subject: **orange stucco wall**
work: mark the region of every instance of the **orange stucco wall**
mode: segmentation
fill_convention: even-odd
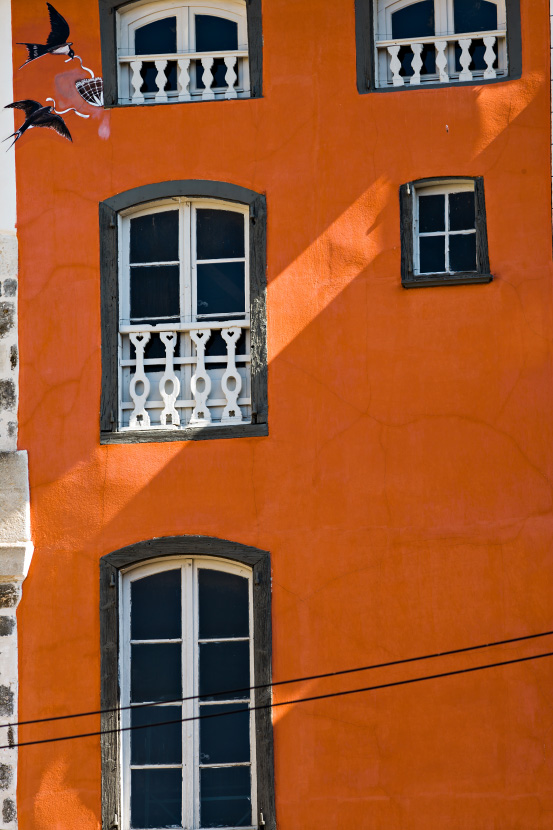
[[[99,708],[98,559],[121,546],[156,536],[203,533],[271,550],[273,569],[273,672],[276,680],[540,632],[553,627],[553,317],[550,184],[548,3],[522,0],[523,78],[493,85],[359,96],[356,90],[354,0],[264,0],[264,99],[95,111],[87,122],[67,114],[73,146],[48,130],[33,130],[16,145],[20,258],[20,447],[29,450],[34,557],[19,610],[20,719]],[[99,445],[100,345],[98,202],[134,186],[182,177],[230,181],[267,194],[268,208],[269,438],[119,446]],[[275,710],[276,795],[279,830],[356,827],[365,830],[549,830],[553,825],[553,660],[541,660],[458,677]],[[400,286],[399,185],[411,179],[442,175],[484,175],[493,284],[404,291]],[[20,829],[97,828],[100,820],[100,756],[98,738],[21,749],[19,761]],[[430,663],[275,690],[275,699],[379,683],[552,650],[550,639]],[[46,57],[15,73],[15,96],[75,105],[70,82],[83,74],[57,57]],[[59,0],[79,55],[101,73],[98,4]],[[13,4],[14,41],[42,41],[49,27],[43,0],[24,0]],[[76,724],[21,728],[21,741],[71,732]],[[84,732],[99,728],[97,717],[76,723]],[[14,46],[17,67],[25,58],[24,47]]]

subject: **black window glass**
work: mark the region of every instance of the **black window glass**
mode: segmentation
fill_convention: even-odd
[[[475,228],[475,198],[474,191],[469,192],[453,193],[449,195],[449,223],[450,230],[465,230]]]
[[[454,0],[454,27],[456,33],[465,33],[497,30],[497,5],[487,0]]]
[[[418,200],[419,204],[419,233],[439,232],[445,230],[445,195],[421,195]]]
[[[244,214],[232,211],[209,209],[198,209],[196,212],[197,260],[228,259],[245,257],[244,234]]]
[[[179,278],[179,266],[133,266],[130,270],[130,313],[131,319],[139,319],[165,317],[178,318],[180,309],[179,295],[180,291]]]
[[[249,636],[249,609],[248,580],[241,576],[221,571],[201,568],[198,574],[199,606],[199,639],[210,639]]]
[[[181,637],[181,569],[164,571],[147,577],[131,581],[131,640],[166,639],[177,639]]]
[[[138,765],[165,764],[180,764],[182,760],[182,723],[167,724],[168,721],[176,721],[182,719],[182,708],[178,706],[137,707],[131,711],[131,727],[138,727],[131,732],[131,763]]]
[[[131,828],[167,828],[182,827],[182,773],[180,769],[132,769],[131,774]]]
[[[199,691],[201,698],[211,700],[217,697],[229,700],[249,697],[250,676],[249,657],[249,641],[240,642],[200,643],[200,654]]]
[[[434,36],[435,32],[434,0],[423,0],[423,2],[419,2],[405,7],[392,14],[392,38],[396,40],[406,38]]]
[[[177,49],[177,24],[176,17],[169,17],[153,22],[135,30],[135,55],[152,55],[170,53],[176,53]]]
[[[250,762],[249,723],[250,715],[246,708],[248,704],[235,704],[230,706],[216,705],[204,705],[200,707],[200,713],[202,717],[200,721],[200,764],[208,764]],[[220,713],[220,717],[215,716]]]
[[[236,263],[220,263],[197,265],[197,314],[218,314],[243,313],[245,309],[245,268],[244,263],[238,262]]]
[[[164,643],[160,644],[131,644],[131,702],[136,703],[180,699],[182,695],[181,668],[181,643]]]
[[[431,236],[429,237],[420,237],[420,273],[436,273],[445,272],[445,236]]]
[[[236,22],[220,17],[209,15],[200,15],[196,14],[195,19],[196,52],[205,52],[236,51],[238,48],[238,27]]]
[[[202,828],[223,827],[246,827],[252,825],[250,766],[215,769],[201,769],[200,774],[200,823]]]
[[[449,254],[450,264],[450,271],[455,272],[476,271],[476,233],[470,234],[460,234],[450,235],[449,240],[449,244],[450,250]]]
[[[169,210],[131,218],[130,225],[130,263],[175,262],[179,260],[179,210]]]

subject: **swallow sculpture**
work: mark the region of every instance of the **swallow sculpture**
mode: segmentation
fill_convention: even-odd
[[[65,54],[69,56],[66,62],[73,59],[75,53],[72,49],[72,43],[68,41],[70,30],[69,26],[61,14],[49,3],[46,3],[49,13],[51,28],[46,44],[20,43],[17,45],[25,45],[28,51],[28,59],[20,68],[37,59],[47,54]]]
[[[55,111],[55,101],[53,106],[44,106],[36,101],[28,99],[7,104],[5,108],[19,109],[24,111],[25,115],[25,120],[22,126],[11,135],[7,137],[4,141],[14,138],[13,144],[8,148],[9,150],[26,131],[35,127],[43,127],[55,130],[61,136],[72,142],[71,135],[61,115]]]

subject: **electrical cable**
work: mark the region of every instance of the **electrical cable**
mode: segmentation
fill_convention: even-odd
[[[549,652],[516,659],[437,674],[371,686],[312,696],[290,700],[237,709],[232,712],[226,712],[204,715],[199,715],[152,724],[145,724],[51,738],[17,743],[0,746],[0,749],[10,749],[83,738],[94,737],[146,728],[151,728],[182,723],[216,717],[222,717],[247,712],[269,709],[301,703],[310,702],[396,687],[489,669],[527,662],[553,656],[553,652]]]
[[[248,692],[308,681],[316,680],[373,670],[460,654],[473,651],[531,640],[553,635],[553,630],[534,634],[440,652],[376,664],[284,680],[237,689],[227,690],[210,694],[210,696],[219,698],[241,692]],[[0,729],[17,727],[104,714],[108,714],[127,710],[155,706],[181,703],[191,700],[199,699],[200,695],[194,695],[170,700],[110,708],[22,721],[12,723],[0,724]]]

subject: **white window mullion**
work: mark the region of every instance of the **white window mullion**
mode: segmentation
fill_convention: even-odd
[[[449,194],[448,191],[445,195],[445,219],[444,217],[445,224],[444,226],[446,231],[445,236],[445,272],[448,273],[450,272],[449,261],[450,258],[449,253]]]
[[[120,610],[120,641],[122,645],[120,681],[121,687],[121,704],[122,708],[120,722],[122,727],[130,727],[131,713],[128,707],[130,703],[131,650],[130,645],[130,580],[124,580],[119,574],[119,588],[122,599]],[[130,827],[131,772],[131,730],[120,732],[120,747],[121,757],[127,761],[122,764],[121,777],[121,782],[123,798],[122,803],[122,827]]]
[[[191,320],[196,320],[197,316],[197,233],[196,229],[197,221],[197,209],[195,205],[191,207],[190,226],[190,267],[191,297]]]
[[[193,644],[193,651],[190,665],[193,672],[194,684],[194,695],[199,696],[199,597],[198,574],[198,563],[195,559],[193,566],[193,614],[190,627]],[[200,721],[196,719],[193,723],[194,727],[193,733],[194,737],[194,772],[193,776],[194,796],[194,827],[200,828],[200,770],[199,766],[200,756]],[[197,719],[201,711],[198,696],[194,701],[194,715]]]
[[[196,694],[196,687],[194,673],[192,669],[194,658],[194,636],[193,629],[194,607],[194,568],[192,559],[188,559],[182,565],[182,632],[183,642],[182,655],[183,695],[185,699],[183,703],[183,729],[182,733],[183,745],[183,826],[185,830],[191,830],[196,827],[194,811],[195,743],[194,739],[195,721],[185,720],[193,717],[195,713],[195,701],[190,698]]]

